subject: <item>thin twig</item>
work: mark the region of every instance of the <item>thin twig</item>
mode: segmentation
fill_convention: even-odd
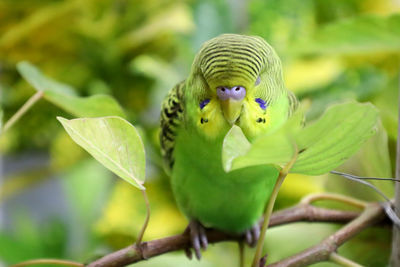
[[[39,91],[32,96],[31,96],[17,112],[4,124],[4,129],[3,127],[2,133],[6,132],[12,126],[32,107],[37,101],[41,99],[44,93],[43,91]]]
[[[146,209],[146,217],[140,232],[136,241],[137,248],[138,247],[140,247],[140,245],[143,239],[144,234],[149,222],[150,218],[150,206],[147,194],[145,189],[143,190],[141,190],[145,201]]]
[[[88,264],[88,267],[97,267],[112,266],[117,267],[139,262],[145,259],[142,255],[146,255],[146,259],[150,258],[173,251],[182,250],[191,247],[190,237],[186,233],[147,242],[141,244],[143,254],[138,252],[136,245],[132,245],[107,255],[93,262]],[[271,227],[296,222],[335,222],[340,223],[347,222],[357,217],[361,213],[349,211],[334,210],[305,205],[297,205],[297,206],[276,212],[272,214],[269,225]],[[209,243],[215,243],[223,241],[238,241],[243,240],[243,236],[230,235],[213,229],[207,229],[206,233]]]
[[[301,203],[306,204],[310,204],[316,201],[323,200],[332,200],[342,202],[355,207],[360,208],[362,209],[366,207],[367,204],[368,203],[357,199],[342,195],[338,194],[326,193],[317,193],[315,194],[311,194],[305,197],[301,200]]]
[[[43,265],[41,264],[50,265],[71,266],[76,267],[84,267],[84,264],[76,262],[66,260],[54,259],[36,259],[34,260],[30,260],[15,264],[10,267],[21,267],[33,265]]]
[[[394,226],[400,227],[400,220],[396,213],[395,212],[392,208],[392,203],[390,202],[384,202],[382,203],[381,204],[383,208],[384,208],[385,212],[389,219],[393,222]]]
[[[334,252],[332,254],[331,252],[329,259],[330,261],[342,266],[347,267],[363,267],[363,266],[340,255]]]
[[[252,264],[252,267],[258,267],[260,264],[260,260],[262,256],[262,252],[264,244],[265,236],[267,229],[268,229],[270,217],[272,213],[279,190],[283,182],[297,158],[298,153],[296,148],[293,158],[284,166],[280,172],[273,190],[264,213],[264,221],[261,228],[259,240],[258,240],[255,253]]]
[[[344,175],[361,180],[372,180],[387,181],[400,182],[400,179],[392,178],[388,178],[372,177],[368,177],[358,176],[341,172],[337,171],[331,171],[332,174]]]
[[[369,182],[364,180],[360,180],[357,178],[353,178],[357,176],[355,176],[344,173],[333,171],[330,172],[333,174],[337,174],[347,179],[361,183],[371,188],[380,195],[386,200],[386,203],[383,203],[385,212],[386,212],[387,216],[391,219],[395,226],[400,227],[400,220],[399,216],[400,212],[396,213],[393,209],[391,200],[380,190]],[[395,234],[397,230],[395,228],[393,236],[394,235],[393,239],[395,239]],[[400,185],[400,184],[396,184],[396,188]],[[399,240],[398,240],[400,243],[400,232],[399,235]],[[400,251],[398,256],[400,257],[400,255]],[[392,249],[393,251],[393,247],[392,245]]]
[[[339,175],[345,178],[356,182],[361,183],[371,188],[380,195],[388,202],[390,202],[390,199],[380,190],[372,184],[367,181],[363,180],[358,180],[360,179],[356,178],[352,175],[351,175],[344,173],[333,171],[329,172],[332,174]]]
[[[264,244],[265,236],[268,226],[269,226],[269,222],[278,192],[284,180],[284,179],[287,175],[287,173],[280,172],[279,176],[276,183],[270,198],[265,212],[264,215],[265,216],[264,221],[261,228],[260,235],[259,239],[257,243],[256,250],[253,260],[252,265],[252,267],[257,267],[259,266],[263,248]]]

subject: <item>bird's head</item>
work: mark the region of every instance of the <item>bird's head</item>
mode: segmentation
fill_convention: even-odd
[[[234,124],[239,124],[245,128],[259,127],[260,122],[266,124],[268,114],[267,109],[284,90],[280,60],[273,49],[260,37],[231,34],[224,34],[208,41],[201,48],[194,61],[188,83],[187,93],[193,101],[196,111],[193,115],[197,122],[198,126],[210,136],[217,134],[223,128],[227,128]]]

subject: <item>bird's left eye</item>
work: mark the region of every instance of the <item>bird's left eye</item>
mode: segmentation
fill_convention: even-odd
[[[258,76],[255,82],[255,86],[259,85],[261,81],[261,80],[260,76]]]

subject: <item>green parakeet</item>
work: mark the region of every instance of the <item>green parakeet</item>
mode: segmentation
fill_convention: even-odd
[[[275,129],[282,125],[297,107],[297,101],[294,95],[284,87],[281,62],[273,48],[261,37],[230,34],[223,34],[204,43],[194,60],[189,77],[174,87],[169,93],[162,105],[160,142],[167,171],[171,176],[172,189],[178,205],[190,221],[188,228],[197,257],[200,258],[200,246],[205,248],[207,244],[203,226],[215,228],[230,233],[245,234],[249,243],[255,243],[259,233],[257,223],[263,213],[265,205],[269,198],[278,176],[278,169],[268,166],[260,166],[250,167],[226,173],[223,169],[221,159],[222,143],[224,137],[233,124],[240,127],[250,142],[259,136]]]

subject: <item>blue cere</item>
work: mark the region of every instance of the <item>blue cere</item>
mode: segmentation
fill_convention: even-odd
[[[207,99],[203,100],[200,104],[200,108],[203,109],[210,101],[210,99]]]
[[[267,104],[265,100],[264,102],[264,100],[260,98],[256,98],[255,100],[264,111],[267,107]]]

